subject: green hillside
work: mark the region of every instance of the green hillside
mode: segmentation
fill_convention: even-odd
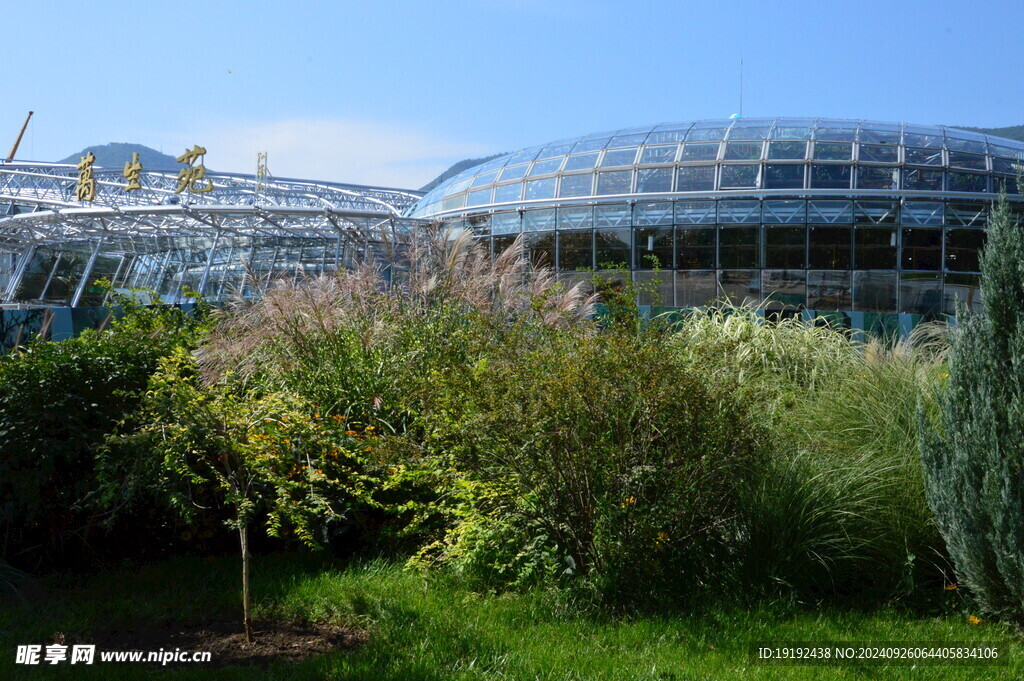
[[[1024,141],[1024,124],[1017,126],[1011,126],[996,128],[984,128],[961,126],[955,126],[967,130],[974,131],[1020,141]]]
[[[175,160],[176,158],[140,144],[120,143],[110,143],[110,144],[91,146],[61,160],[61,163],[77,164],[89,150],[96,156],[96,165],[113,168],[121,168],[132,159],[132,153],[138,153],[140,162],[145,170],[178,170],[183,166]]]

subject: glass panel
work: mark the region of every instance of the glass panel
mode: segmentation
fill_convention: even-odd
[[[767,137],[771,128],[771,119],[739,119],[734,122],[729,131],[728,135],[728,139],[733,140],[761,140]]]
[[[485,173],[481,173],[474,178],[472,183],[472,187],[478,187],[492,184],[495,180],[498,174],[498,170]]]
[[[857,271],[853,273],[854,285],[854,310],[864,312],[895,313],[897,309],[897,276],[895,271],[881,272]]]
[[[900,128],[899,124],[891,125],[875,123],[869,123],[861,126],[858,139],[863,143],[867,143],[883,145],[897,145],[900,140]]]
[[[585,152],[603,149],[609,140],[611,138],[605,137],[596,137],[594,138],[584,139],[578,142],[573,148],[573,152],[577,154]]]
[[[553,267],[555,263],[555,250],[556,232],[535,232],[526,235],[526,246],[530,260],[535,266],[542,267]]]
[[[675,204],[675,220],[677,224],[703,224],[714,223],[717,221],[716,212],[716,202],[712,201],[677,201]]]
[[[800,121],[792,120],[780,120],[774,126],[770,134],[770,138],[774,140],[805,140],[810,138],[811,134],[811,129],[807,124]]]
[[[711,271],[676,272],[676,305],[680,307],[701,307],[708,306],[714,303],[718,295],[718,287],[716,273]]]
[[[507,212],[505,213],[496,213],[492,215],[491,227],[493,235],[515,233],[521,231],[521,220],[518,212]]]
[[[802,189],[804,185],[804,170],[805,166],[802,164],[791,164],[787,165],[775,164],[768,164],[765,168],[765,189]]]
[[[485,213],[471,216],[466,219],[466,227],[472,230],[477,235],[490,235],[490,214]]]
[[[529,167],[528,163],[519,165],[513,166],[507,166],[502,170],[500,180],[505,181],[515,179],[520,179],[524,177]]]
[[[682,124],[667,124],[664,126],[660,126],[650,133],[645,141],[649,144],[675,142],[681,142],[685,137],[686,133],[690,127],[690,123]]]
[[[760,267],[760,227],[721,227],[719,231],[719,267],[726,268],[755,268]]]
[[[946,141],[946,147],[951,150],[957,152],[966,152],[978,154],[984,154],[986,150],[985,136],[979,133],[957,130],[947,130]]]
[[[851,177],[851,166],[845,165],[820,165],[816,164],[812,165],[811,178],[811,188],[838,189],[849,189]]]
[[[631,224],[631,209],[629,204],[620,203],[611,205],[599,205],[594,207],[595,223],[595,227],[601,228],[614,227],[629,227]]]
[[[813,156],[815,160],[832,160],[847,161],[852,160],[852,144],[831,142],[815,142],[813,146]]]
[[[953,271],[968,272],[980,272],[979,252],[984,245],[986,238],[985,231],[980,229],[948,229],[946,233],[946,268]]]
[[[575,197],[588,196],[592,195],[592,190],[593,174],[588,173],[577,175],[563,175],[560,180],[559,197]]]
[[[789,269],[804,268],[806,264],[806,243],[807,229],[803,226],[780,226],[770,225],[765,227],[765,267],[772,268]]]
[[[518,182],[506,185],[500,185],[495,188],[493,200],[495,204],[520,200],[523,184]]]
[[[855,246],[855,268],[860,270],[879,269],[890,269],[895,270],[897,259],[897,233],[895,228],[883,227],[858,227],[854,230]]]
[[[852,280],[851,272],[846,271],[834,272],[811,271],[807,272],[807,308],[826,311],[833,310],[851,310],[853,305]]]
[[[759,223],[761,219],[760,201],[755,200],[724,200],[719,202],[718,208],[719,222],[724,223],[744,224],[747,223]]]
[[[950,151],[948,155],[950,166],[967,169],[979,170],[983,171],[987,169],[986,159],[984,155]]]
[[[762,275],[762,293],[766,309],[776,310],[781,309],[799,309],[806,306],[806,274],[804,270],[763,270]]]
[[[629,269],[630,259],[630,229],[596,229],[595,234],[595,252],[597,269]]]
[[[857,170],[857,189],[874,189],[893,190],[898,189],[899,170],[895,167],[887,167],[859,166]]]
[[[802,160],[806,158],[807,148],[807,143],[800,141],[774,141],[769,144],[767,159],[772,160]]]
[[[562,164],[563,156],[535,162],[531,168],[529,174],[531,176],[538,176],[556,172]]]
[[[571,142],[555,143],[550,145],[541,150],[537,158],[540,159],[545,159],[557,156],[563,156],[571,150],[575,143],[574,141],[569,141]]]
[[[922,126],[911,126],[909,125],[905,127],[903,138],[903,143],[908,146],[939,148],[943,146],[944,138],[943,132],[939,129]]]
[[[712,191],[714,188],[715,166],[683,166],[678,169],[677,191],[681,192],[702,191]]]
[[[920,165],[942,165],[942,154],[941,149],[924,149],[909,147],[905,149],[905,163]]]
[[[749,165],[723,165],[721,169],[720,188],[724,189],[741,188],[756,188],[758,184],[760,169],[760,164],[753,164]]]
[[[523,232],[553,231],[555,228],[555,208],[546,209],[528,210],[523,212]]]
[[[692,128],[688,131],[686,139],[688,142],[697,141],[712,141],[723,140],[726,128],[717,123],[712,123],[704,122],[702,123],[695,123]]]
[[[1020,193],[1016,177],[993,176],[993,192],[1003,192],[1016,195]]]
[[[633,165],[637,152],[637,147],[611,150],[606,151],[601,163],[601,167],[607,167]]]
[[[469,187],[472,178],[467,178],[467,179],[451,183],[445,190],[445,195],[451,195],[463,191]]]
[[[832,127],[828,122],[821,124],[813,131],[814,140],[847,141],[853,141],[856,135],[856,129],[849,127]]]
[[[808,222],[820,222],[832,224],[852,222],[852,204],[850,201],[816,200],[808,203]]]
[[[633,271],[633,279],[637,286],[638,296],[638,304],[656,306],[674,306],[674,280],[673,271]]]
[[[569,206],[558,208],[558,229],[574,229],[591,228],[593,225],[593,208],[590,206]]]
[[[814,226],[809,229],[809,268],[816,269],[842,270],[851,268],[851,227],[832,227]]]
[[[707,269],[715,267],[716,229],[707,227],[676,227],[677,256],[677,269]]]
[[[957,201],[951,201],[946,203],[946,224],[956,226],[961,226],[984,227],[987,223],[987,204],[979,202]]]
[[[802,200],[765,200],[763,203],[764,222],[791,223],[806,223],[806,202]]]
[[[487,187],[489,188],[473,191],[468,194],[467,206],[478,206],[487,204],[491,201],[492,187]]]
[[[942,231],[938,229],[902,228],[902,252],[901,265],[904,270],[940,270],[942,265]]]
[[[650,164],[669,163],[673,162],[678,148],[677,145],[661,145],[657,146],[648,146],[643,149],[640,160],[640,164]]]
[[[557,178],[552,177],[543,179],[527,181],[525,200],[549,199],[554,197]]]
[[[578,154],[568,157],[563,170],[564,172],[576,170],[593,169],[599,156],[599,152],[589,152],[591,153]]]
[[[903,172],[903,189],[912,190],[925,190],[942,191],[942,171],[937,171],[907,168]]]
[[[954,315],[958,313],[957,303],[963,304],[970,312],[977,313],[982,310],[982,300],[980,288],[980,275],[972,274],[965,274],[951,273],[945,275],[943,295],[943,310],[945,314]]]
[[[648,133],[646,131],[632,134],[619,134],[612,138],[608,145],[610,147],[620,147],[640,144],[643,143],[646,138]]]
[[[725,160],[758,160],[761,158],[762,142],[727,142],[724,157]]]
[[[673,265],[673,227],[644,227],[635,229],[634,234],[634,251],[636,259],[635,269],[671,269]]]
[[[898,163],[898,147],[894,146],[888,146],[861,144],[859,147],[859,161],[864,162]]]
[[[673,167],[661,167],[659,168],[642,168],[638,170],[636,193],[651,193],[672,192]]]
[[[668,201],[660,201],[658,202],[639,202],[634,206],[633,219],[633,224],[637,226],[652,226],[673,225],[673,204]]]
[[[911,201],[906,201],[903,206],[901,223],[905,224],[928,225],[941,225],[943,222],[943,203],[939,202]]]
[[[734,270],[719,270],[719,277],[720,293],[734,304],[753,303],[760,300],[760,272],[756,270],[752,271]]]
[[[941,275],[937,273],[909,273],[903,272],[900,277],[899,293],[900,297],[899,311],[904,313],[925,315],[931,317],[937,316],[942,311],[942,288]]]
[[[697,144],[689,143],[684,146],[681,158],[680,160],[684,162],[716,160],[718,155],[719,143],[707,144]]]
[[[454,210],[465,207],[467,198],[466,194],[460,194],[455,196],[447,197],[442,201],[442,211]]]
[[[974,173],[947,172],[947,191],[970,192],[987,192],[987,175]]]
[[[535,159],[540,150],[539,148],[533,148],[520,151],[511,156],[508,162],[509,165],[519,164],[518,163],[531,161]]]
[[[559,256],[558,269],[563,270],[578,270],[593,269],[593,231],[589,230],[576,230],[562,231],[558,232]]]
[[[633,170],[623,170],[621,171],[606,171],[598,173],[597,195],[620,194],[625,194],[630,193],[632,180]]]
[[[898,222],[899,210],[899,201],[888,201],[860,200],[855,202],[855,221],[859,224],[894,224]]]

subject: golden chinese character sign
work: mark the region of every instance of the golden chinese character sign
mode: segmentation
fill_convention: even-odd
[[[126,192],[141,188],[140,178],[143,167],[139,160],[139,153],[133,153],[131,162],[125,162],[123,176],[129,181],[125,188]]]
[[[95,199],[96,185],[92,167],[96,159],[95,155],[90,151],[82,157],[76,168],[79,172],[76,195],[77,201],[86,201],[91,202]]]
[[[187,164],[187,167],[181,169],[177,177],[178,185],[174,193],[179,194],[186,190],[195,193],[211,192],[214,187],[212,180],[206,178],[206,185],[201,184],[205,178],[206,168],[202,163],[195,165],[196,161],[205,156],[206,148],[194,144],[193,149],[187,151],[176,159],[178,162]]]

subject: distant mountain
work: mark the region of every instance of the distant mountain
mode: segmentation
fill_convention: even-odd
[[[961,126],[954,126],[964,129],[1002,137],[1020,141],[1024,141],[1024,125],[1012,126],[997,128],[984,128]]]
[[[474,159],[469,159],[457,162],[451,166],[445,171],[430,182],[422,187],[420,191],[428,192],[443,182],[466,169],[493,159],[504,154],[495,154],[490,156]]]
[[[104,145],[91,146],[60,161],[60,163],[77,164],[86,153],[90,151],[96,156],[96,165],[111,168],[123,168],[126,163],[131,161],[133,153],[138,153],[140,162],[144,170],[179,170],[182,166],[176,158],[140,144],[118,143],[112,143]]]

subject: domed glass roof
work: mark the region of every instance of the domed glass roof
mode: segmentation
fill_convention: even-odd
[[[743,118],[666,124],[599,133],[563,140],[505,155],[459,173],[430,191],[409,210],[408,216],[421,218],[520,205],[546,204],[600,197],[732,192],[788,193],[821,190],[860,192],[917,191],[968,194],[997,191],[1002,186],[1016,192],[1015,176],[1024,166],[1024,143],[949,127],[824,118]]]

